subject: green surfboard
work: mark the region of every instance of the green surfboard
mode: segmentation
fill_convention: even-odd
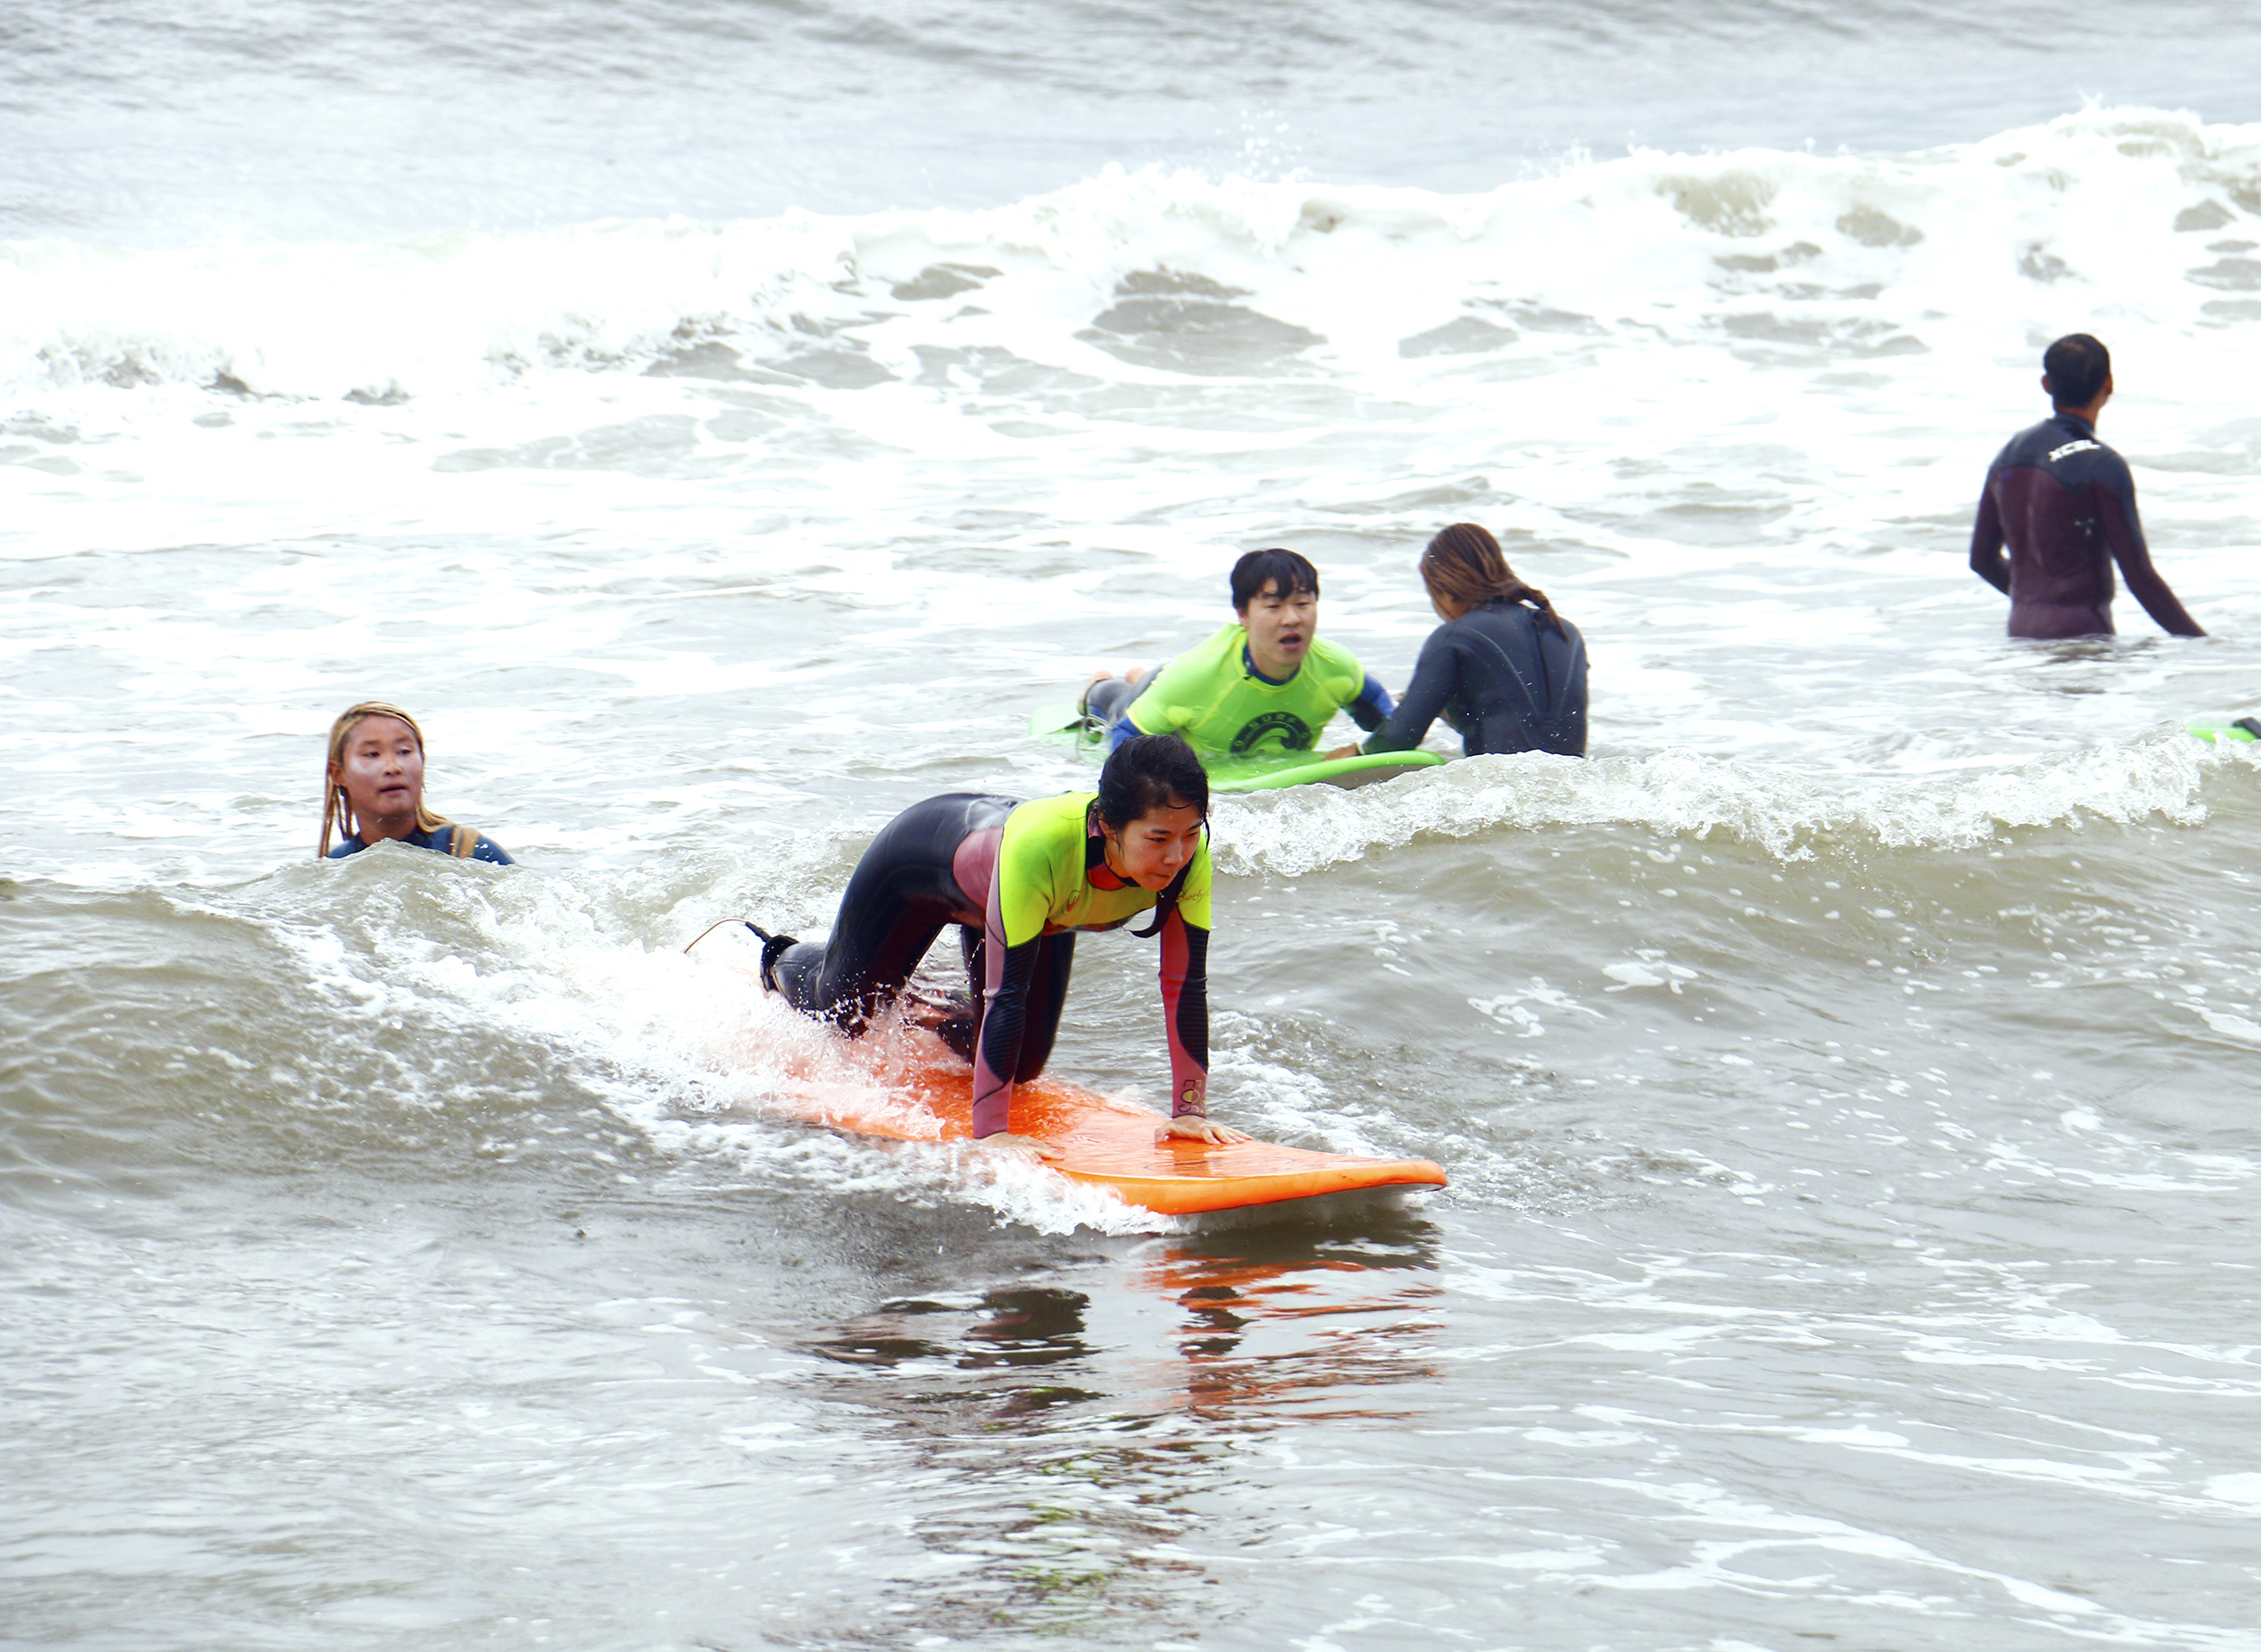
[[[2234,723],[2219,725],[2190,725],[2187,732],[2200,740],[2214,743],[2252,742],[2261,736],[2261,728],[2255,727],[2256,720],[2248,718]]]
[[[1352,788],[1419,769],[1440,766],[1448,760],[1441,754],[1424,750],[1392,753],[1364,754],[1329,760],[1310,753],[1287,753],[1268,759],[1205,760],[1214,792],[1251,793],[1318,782]],[[1030,720],[1030,734],[1048,743],[1071,746],[1095,760],[1103,753],[1103,733],[1096,721],[1079,715],[1072,703],[1038,711]]]

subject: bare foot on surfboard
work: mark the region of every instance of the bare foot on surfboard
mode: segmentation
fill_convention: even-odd
[[[1057,1160],[1063,1156],[1060,1151],[1048,1144],[1028,1137],[1009,1133],[998,1133],[976,1138],[974,1145],[984,1149],[994,1150],[1039,1161]]]
[[[1156,1144],[1160,1147],[1175,1140],[1188,1140],[1213,1146],[1231,1146],[1249,1142],[1254,1138],[1248,1133],[1195,1114],[1172,1119],[1156,1131]]]

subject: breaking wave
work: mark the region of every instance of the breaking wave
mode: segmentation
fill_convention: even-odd
[[[2261,319],[2261,264],[2237,239],[2261,220],[2261,130],[2143,109],[2095,108],[1979,142],[1906,155],[1831,156],[1757,149],[1702,156],[1641,151],[1465,195],[1109,167],[1075,186],[1000,208],[699,222],[610,222],[533,233],[449,233],[388,244],[215,245],[166,251],[121,251],[53,239],[0,247],[0,382],[21,403],[89,386],[188,385],[232,395],[383,401],[466,392],[543,372],[594,370],[711,375],[842,392],[986,373],[1005,358],[1112,380],[1354,371],[1412,388],[1479,366],[1522,372],[1661,338],[1754,363],[1894,360],[2107,297],[2132,324],[2190,335]]]
[[[1235,800],[1216,833],[1218,865],[1236,874],[1296,876],[1430,836],[1458,837],[1566,826],[1633,824],[1687,837],[1723,836],[1755,845],[1783,860],[1812,860],[1828,852],[1979,845],[2017,827],[2077,826],[2089,819],[2125,824],[2153,816],[2186,827],[2205,820],[2209,786],[2254,790],[2261,765],[2243,746],[2211,747],[2176,731],[2129,744],[2107,742],[2012,766],[1935,777],[1819,775],[1759,768],[1679,750],[1641,758],[1566,759],[1534,753],[1472,759],[1354,792],[1311,786]]]

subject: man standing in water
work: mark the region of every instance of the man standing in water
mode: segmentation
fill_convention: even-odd
[[[1992,462],[1978,511],[1969,557],[1972,570],[2011,599],[2007,631],[2013,637],[2048,639],[2112,634],[2113,561],[2116,560],[2130,590],[2162,628],[2176,637],[2205,636],[2152,564],[2137,513],[2132,477],[2123,458],[2095,439],[2095,421],[2114,391],[2108,350],[2091,335],[2075,334],[2058,339],[2045,352],[2042,386],[2052,399],[2054,416],[2013,438]]]

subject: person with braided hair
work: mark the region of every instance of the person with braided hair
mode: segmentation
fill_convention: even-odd
[[[388,703],[371,701],[352,705],[334,722],[328,739],[325,781],[325,804],[317,854],[326,859],[345,858],[382,841],[400,841],[411,846],[502,865],[515,864],[511,856],[487,836],[428,808],[423,802],[424,743],[420,726],[407,712]],[[345,832],[342,841],[332,847],[333,830]]]
[[[1408,750],[1418,747],[1439,715],[1462,736],[1465,756],[1537,750],[1580,757],[1585,752],[1588,697],[1586,654],[1578,628],[1556,615],[1547,597],[1515,576],[1493,534],[1479,524],[1457,523],[1431,539],[1418,564],[1433,606],[1444,623],[1430,635],[1417,660],[1413,680],[1386,722],[1360,747],[1345,748],[1331,756]]]
[[[964,1011],[934,1029],[975,1066],[973,1135],[994,1145],[1056,1158],[1055,1150],[1010,1131],[1013,1087],[1042,1074],[1059,1028],[1077,930],[1113,930],[1150,911],[1154,920],[1133,934],[1160,939],[1159,983],[1172,1081],[1171,1119],[1156,1136],[1226,1146],[1251,1138],[1206,1117],[1208,1035],[1206,964],[1211,917],[1211,862],[1206,837],[1209,784],[1199,760],[1178,735],[1131,737],[1106,760],[1097,790],[1030,801],[972,793],[944,794],[911,806],[879,831],[851,873],[830,938],[819,944],[747,926],[762,939],[762,983],[798,1011],[858,1034],[896,998],[946,923],[959,924],[970,988]]]

